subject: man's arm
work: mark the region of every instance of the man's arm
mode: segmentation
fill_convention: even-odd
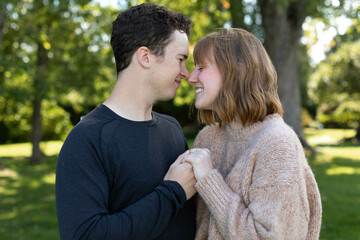
[[[82,137],[72,134],[64,144],[58,160],[56,182],[56,195],[58,220],[61,239],[152,239],[159,235],[166,227],[171,219],[175,217],[178,211],[186,202],[186,198],[190,198],[195,192],[194,187],[195,179],[190,164],[173,164],[167,175],[165,180],[158,185],[154,190],[135,203],[115,213],[109,213],[108,209],[109,197],[109,185],[105,170],[100,159],[101,153]]]

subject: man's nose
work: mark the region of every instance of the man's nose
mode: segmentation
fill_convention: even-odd
[[[188,83],[192,84],[196,84],[197,82],[197,77],[195,73],[193,72],[192,72],[189,77],[188,79]]]
[[[183,79],[188,79],[190,75],[186,67],[181,71],[181,75]]]

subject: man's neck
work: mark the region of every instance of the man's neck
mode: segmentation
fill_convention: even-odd
[[[148,96],[147,89],[143,86],[146,86],[138,80],[140,79],[131,79],[131,74],[124,74],[118,79],[112,92],[109,97],[104,103],[104,104],[117,114],[122,117],[130,120],[137,121],[147,121],[152,119],[152,108],[154,101],[150,100]]]

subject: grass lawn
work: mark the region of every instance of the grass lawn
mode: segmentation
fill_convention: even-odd
[[[55,204],[55,191],[54,186],[57,155],[62,143],[57,141],[42,143],[41,147],[46,155],[43,165],[30,165],[27,158],[31,155],[31,147],[29,143],[22,144],[0,145],[0,239],[13,240],[54,240],[59,239],[57,224]],[[323,203],[323,223],[320,239],[360,239],[360,143],[342,143],[341,139],[351,137],[356,133],[352,130],[344,130],[326,129],[320,130],[306,129],[306,133],[309,143],[317,149],[317,153],[308,158],[319,185]],[[193,140],[189,140],[189,145],[192,145]]]
[[[336,130],[332,129],[316,130],[307,129],[305,132],[308,138],[309,143],[317,149],[317,154],[308,158],[318,183],[322,199],[323,207],[323,216],[322,229],[320,239],[360,239],[360,144],[350,143],[346,142],[342,143],[341,139],[351,137],[355,135],[355,131],[351,130]]]

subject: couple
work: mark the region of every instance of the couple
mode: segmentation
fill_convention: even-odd
[[[207,239],[318,239],[321,222],[321,202],[318,188],[299,141],[292,129],[283,122],[281,105],[277,93],[276,72],[261,42],[251,34],[242,29],[222,30],[206,36],[199,41],[194,49],[195,69],[189,74],[185,64],[188,54],[188,38],[191,22],[188,17],[154,4],[149,3],[133,7],[119,14],[113,25],[111,43],[116,61],[117,77],[114,89],[108,99],[90,113],[71,131],[64,144],[58,158],[56,181],[56,194],[58,221],[61,239],[166,239],[170,240]],[[179,124],[175,119],[152,111],[153,104],[159,100],[169,100],[174,97],[182,79],[187,79],[197,89],[195,106],[199,111],[200,120],[208,125],[197,135],[193,148],[189,151]]]

